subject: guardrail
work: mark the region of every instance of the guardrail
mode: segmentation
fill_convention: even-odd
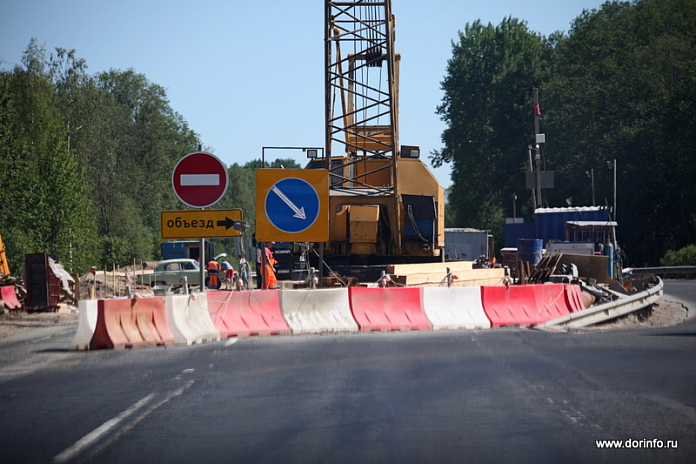
[[[616,318],[644,308],[656,302],[662,297],[664,285],[663,281],[658,276],[658,283],[652,287],[648,289],[633,295],[609,302],[593,306],[582,311],[576,312],[563,317],[549,321],[538,327],[547,327],[560,326],[566,328],[580,328],[595,324]]]
[[[690,273],[696,273],[696,266],[665,266],[663,267],[655,267],[633,268],[628,268],[623,271],[636,274],[667,274]]]

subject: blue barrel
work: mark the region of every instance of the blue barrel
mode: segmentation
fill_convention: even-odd
[[[518,260],[523,260],[535,265],[541,260],[543,247],[543,240],[535,239],[517,239],[518,256]]]

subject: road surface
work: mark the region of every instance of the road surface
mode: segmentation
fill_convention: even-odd
[[[696,280],[675,280],[671,279],[664,282],[663,298],[682,303],[686,307],[688,308],[688,318],[690,319],[696,317]]]
[[[696,452],[696,319],[676,326],[653,329],[580,333],[556,333],[516,328],[464,331],[348,334],[319,336],[251,337],[195,346],[118,351],[67,352],[75,327],[69,324],[43,329],[38,336],[14,337],[0,341],[0,462],[190,463],[209,462],[300,463],[619,462],[692,462]],[[2,355],[20,351],[24,359]],[[610,444],[624,449],[599,448]]]

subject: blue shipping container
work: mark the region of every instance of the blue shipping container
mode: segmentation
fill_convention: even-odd
[[[536,238],[535,222],[530,222],[528,223],[507,223],[504,225],[505,247],[516,248],[518,239],[532,239]]]
[[[609,222],[609,217],[608,208],[604,207],[571,207],[569,208],[540,208],[535,211],[535,218],[536,238],[543,240],[545,246],[550,240],[559,241],[566,241],[566,223],[570,221],[604,221]]]

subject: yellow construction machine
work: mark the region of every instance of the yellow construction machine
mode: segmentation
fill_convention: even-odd
[[[0,235],[0,273],[2,273],[8,275],[10,274],[9,266],[8,262],[4,244],[2,240],[2,235]]]
[[[312,244],[316,252],[320,247],[324,260],[344,275],[355,274],[355,268],[400,263],[441,261],[444,247],[444,189],[420,158],[419,146],[399,145],[398,105],[400,55],[394,51],[395,23],[390,1],[335,1],[325,0],[325,150],[311,150],[317,157],[308,162],[307,169],[328,169],[330,174],[329,241],[323,244]],[[309,258],[319,270],[317,253],[310,253]]]

